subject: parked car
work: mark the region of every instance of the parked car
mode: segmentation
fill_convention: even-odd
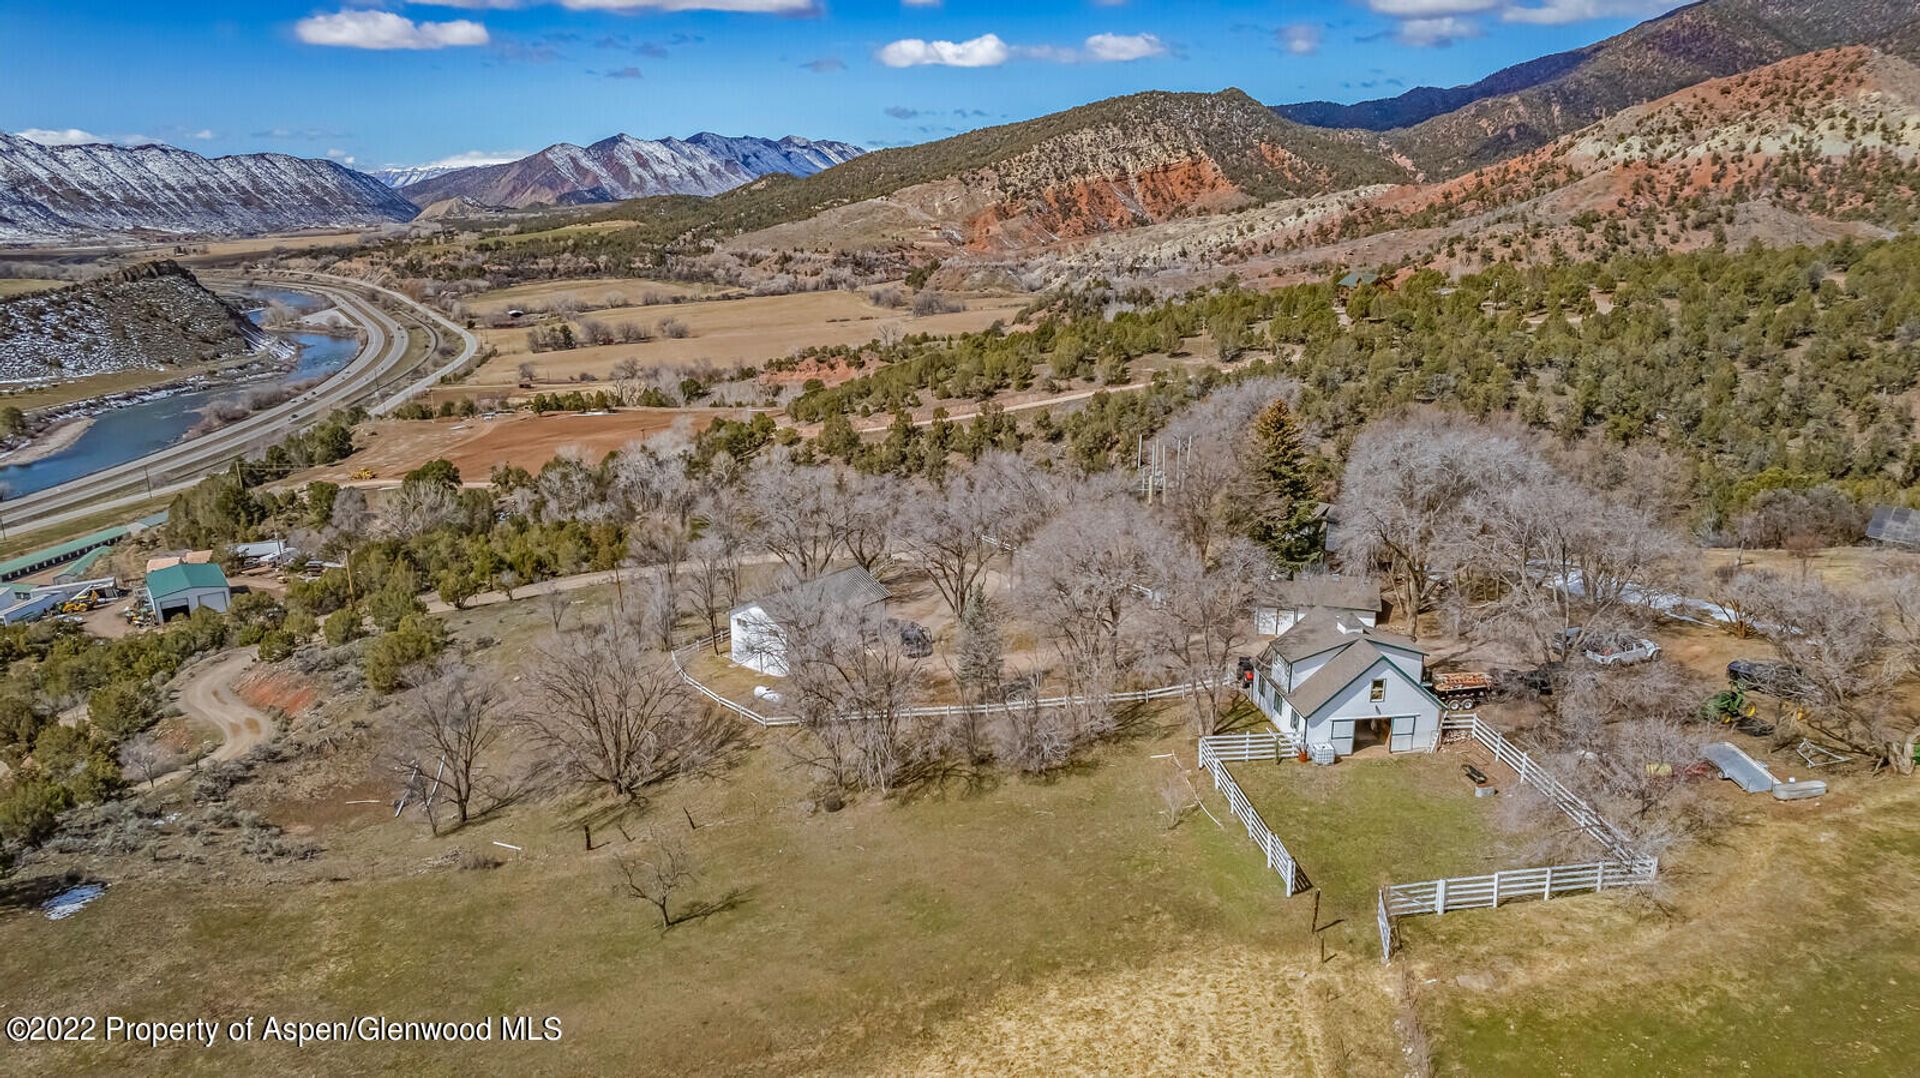
[[[894,619],[890,624],[898,632],[903,654],[911,658],[924,658],[930,656],[933,650],[931,635],[925,626],[918,623],[902,619]]]
[[[1805,700],[1814,696],[1814,686],[1801,669],[1789,663],[1742,659],[1730,662],[1727,667],[1728,681],[1737,689],[1760,692],[1785,699]]]
[[[1590,661],[1603,666],[1629,665],[1651,660],[1660,654],[1660,646],[1653,640],[1624,633],[1598,632],[1583,637],[1585,630],[1576,627],[1565,630],[1564,643],[1568,649],[1578,644],[1582,655]]]

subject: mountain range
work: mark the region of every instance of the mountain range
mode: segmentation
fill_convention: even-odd
[[[846,143],[788,136],[777,140],[752,137],[732,137],[703,132],[686,139],[643,140],[623,133],[585,147],[562,143],[511,163],[457,169],[399,185],[403,195],[421,207],[452,198],[466,198],[478,204],[519,208],[538,204],[577,205],[663,195],[716,195],[770,174],[808,176],[863,155],[863,149]]]
[[[1913,0],[1700,0],[1595,44],[1510,67],[1469,85],[1445,89],[1420,87],[1393,98],[1346,105],[1318,102],[1276,106],[1279,114],[1314,126],[1371,130],[1429,177],[1451,176],[1531,150],[1625,108],[1652,101],[1709,79],[1750,71],[1803,53],[1849,44],[1885,45],[1920,34],[1920,10]]]
[[[390,188],[400,188],[442,176],[472,166],[450,165],[422,165],[420,166],[399,167],[371,170],[367,174]]]
[[[54,241],[115,234],[261,233],[316,228],[359,228],[410,220],[417,211],[411,203],[371,178],[331,161],[262,154],[210,158],[164,145],[121,146],[102,144],[51,146],[0,133],[0,242]]]
[[[1920,11],[1913,0],[1701,0],[1592,45],[1542,57],[1459,87],[1423,87],[1377,101],[1266,106],[1244,92],[1133,94],[920,145],[870,152],[842,142],[701,135],[648,141],[621,134],[584,147],[562,142],[515,162],[451,169],[390,170],[377,179],[328,162],[264,155],[208,159],[170,147],[47,147],[0,135],[0,240],[64,238],[87,233],[259,232],[411,220],[425,206],[437,217],[484,215],[487,209],[619,203],[593,216],[637,224],[585,242],[629,249],[704,237],[710,245],[895,248],[929,245],[981,253],[1026,251],[1185,220],[1270,206],[1290,244],[1342,238],[1531,199],[1566,175],[1621,174],[1623,157],[1574,154],[1560,140],[1704,84],[1850,46],[1920,60]],[[1794,117],[1775,113],[1722,120],[1752,135],[1741,161],[1809,162],[1856,145],[1855,132],[1818,134],[1813,151],[1789,140],[1810,137]],[[1876,145],[1882,181],[1907,144],[1903,134]],[[1877,66],[1868,82],[1904,87],[1900,71]],[[1678,166],[1665,158],[1633,163],[1654,171]],[[1864,111],[1859,102],[1834,103],[1848,114]]]

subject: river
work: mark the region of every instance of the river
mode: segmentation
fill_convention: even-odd
[[[308,333],[279,333],[282,338],[298,345],[299,352],[293,368],[241,384],[192,391],[110,408],[97,414],[91,427],[73,445],[35,462],[0,468],[0,488],[10,498],[34,492],[152,453],[180,441],[202,419],[206,407],[222,400],[237,400],[262,389],[317,379],[343,368],[359,350],[358,337]],[[304,311],[318,310],[323,304],[313,296],[281,290],[253,289],[245,294],[258,300],[275,300]],[[248,315],[258,321],[263,311],[251,311]]]

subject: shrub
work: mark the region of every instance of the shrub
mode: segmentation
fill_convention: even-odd
[[[357,609],[350,607],[344,607],[327,616],[323,626],[324,638],[329,645],[337,647],[349,643],[360,635],[361,625],[361,617]]]

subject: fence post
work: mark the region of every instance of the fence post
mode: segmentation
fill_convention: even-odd
[[[1435,896],[1435,915],[1442,915],[1446,910],[1447,880],[1443,878],[1437,881]]]
[[[1493,874],[1492,895],[1492,904],[1493,908],[1498,908],[1500,903],[1500,887],[1502,874],[1497,871]]]
[[[1550,900],[1552,888],[1553,872],[1553,866],[1547,866],[1545,873],[1545,877],[1543,885],[1542,898],[1543,901]]]

